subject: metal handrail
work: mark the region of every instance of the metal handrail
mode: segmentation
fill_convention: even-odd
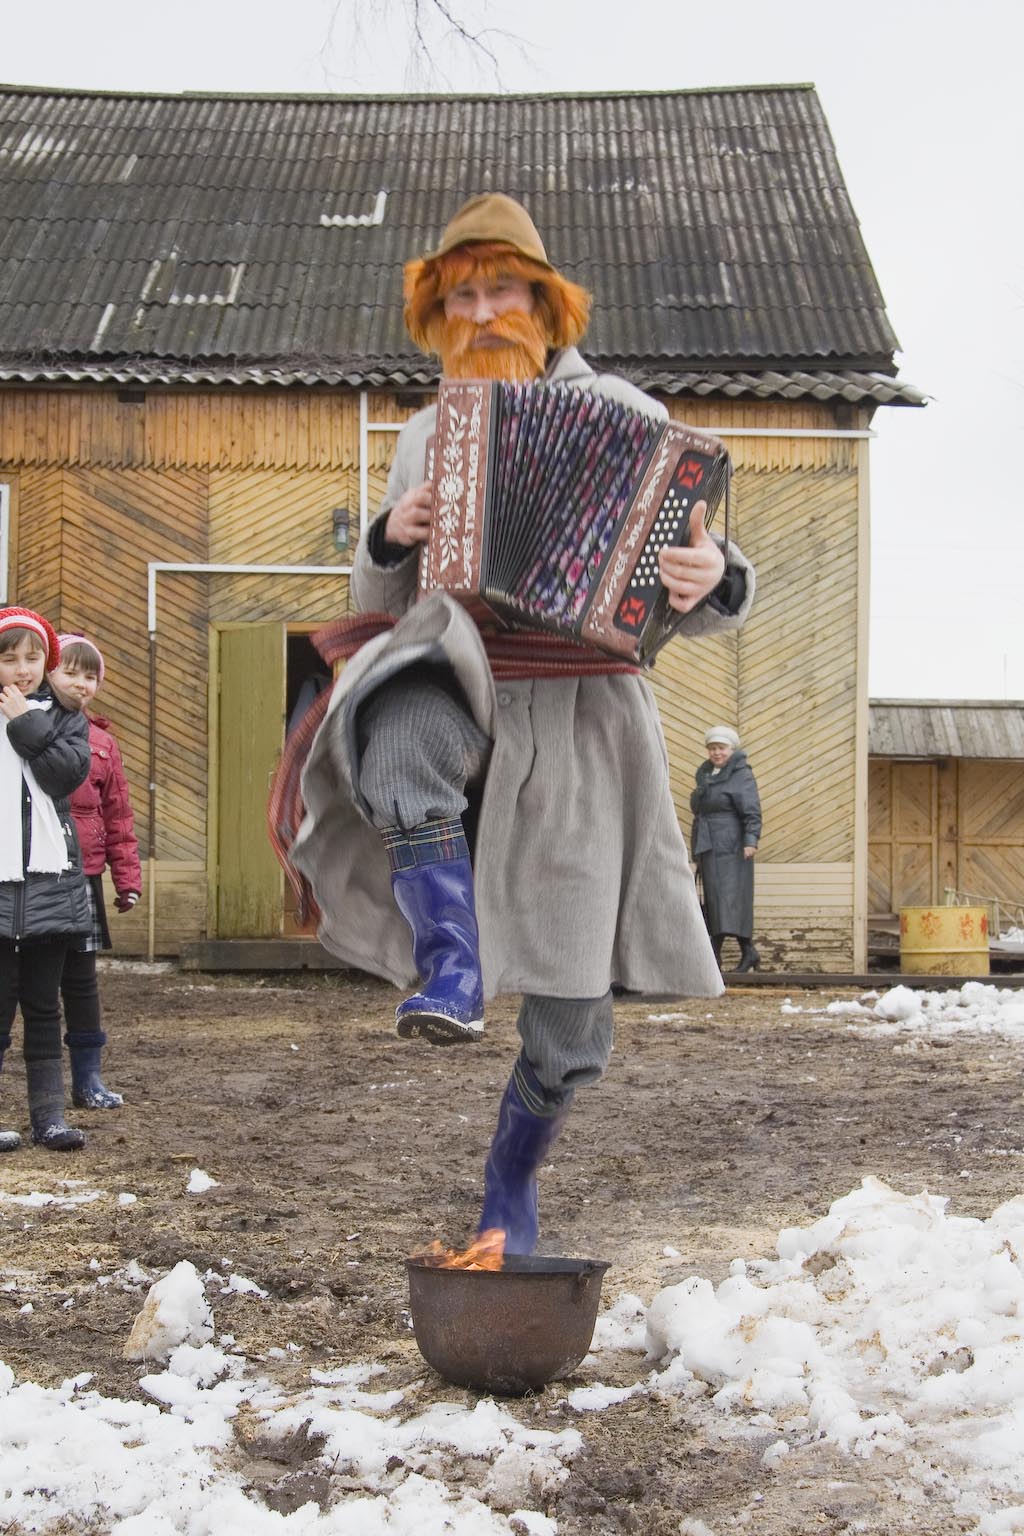
[[[948,906],[983,906],[988,909],[990,934],[997,938],[1005,929],[1024,929],[1024,902],[992,895],[963,891],[948,887],[944,891],[944,903]]]

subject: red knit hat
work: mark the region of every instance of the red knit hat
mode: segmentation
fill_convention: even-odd
[[[30,630],[39,636],[46,649],[46,670],[51,670],[58,666],[60,657],[60,645],[58,637],[52,625],[44,618],[33,610],[20,607],[0,607],[0,634],[13,629],[21,628]]]

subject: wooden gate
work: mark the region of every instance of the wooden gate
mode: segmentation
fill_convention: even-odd
[[[996,898],[1010,906],[1024,902],[1024,762],[1003,760],[961,759],[959,763],[958,796],[959,853],[956,888]]]
[[[938,840],[938,767],[936,763],[871,759],[869,766],[869,913],[897,912],[903,906],[926,905],[941,900]]]
[[[225,626],[214,631],[215,725],[210,738],[215,743],[216,761],[211,777],[216,794],[211,821],[211,932],[218,938],[263,938],[281,935],[283,912],[283,875],[269,842],[266,827],[266,808],[270,782],[284,738],[286,691],[286,628],[280,623]]]
[[[1010,907],[1024,900],[1024,763],[1014,760],[951,758],[918,762],[873,758],[869,765],[869,912],[895,912],[902,906],[941,904],[948,888],[984,899],[996,898]]]

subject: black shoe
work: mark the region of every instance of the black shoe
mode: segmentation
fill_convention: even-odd
[[[737,972],[746,972],[759,970],[761,957],[751,941],[741,941],[741,954],[739,963],[737,967]]]

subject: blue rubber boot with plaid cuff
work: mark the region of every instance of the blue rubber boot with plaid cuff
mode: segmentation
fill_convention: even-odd
[[[419,1036],[436,1045],[479,1039],[483,1031],[483,992],[471,861],[461,821],[457,819],[426,823],[410,832],[391,828],[382,833],[391,865],[392,887],[396,902],[412,933],[414,961],[421,980],[421,989],[400,1004],[396,1012],[397,1031],[404,1039]]]
[[[483,1206],[478,1231],[504,1230],[506,1254],[531,1255],[536,1247],[539,1227],[537,1172],[561,1132],[571,1105],[571,1097],[551,1102],[525,1054],[520,1054],[500,1104],[498,1121],[485,1167]]]
[[[124,1102],[123,1096],[107,1088],[102,1080],[101,1073],[102,1045],[84,1045],[75,1036],[65,1036],[69,1048],[72,1082],[72,1102],[74,1106],[95,1110],[121,1108]]]

